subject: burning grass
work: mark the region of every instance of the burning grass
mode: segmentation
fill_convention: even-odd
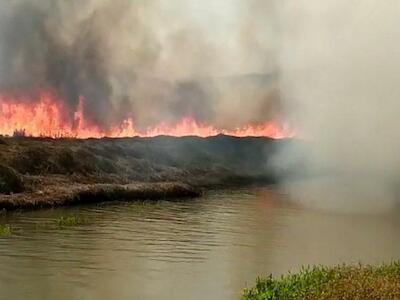
[[[242,297],[243,300],[298,300],[302,299],[315,300],[320,299],[331,300],[338,299],[349,300],[353,299],[374,300],[383,299],[381,300],[400,299],[400,262],[399,261],[379,266],[362,265],[354,266],[348,266],[344,265],[332,267],[318,266],[303,268],[299,273],[286,275],[279,278],[274,278],[270,276],[266,278],[258,278],[255,287],[245,290]]]
[[[179,137],[183,136],[194,135],[205,137],[220,134],[225,134],[239,137],[243,137],[251,135],[258,136],[265,136],[279,138],[292,137],[293,133],[287,128],[273,121],[254,124],[248,124],[235,129],[222,129],[199,121],[189,116],[184,117],[179,121],[174,124],[170,124],[163,122],[155,126],[149,127],[144,130],[138,130],[134,125],[134,121],[130,118],[125,119],[110,126],[106,129],[98,126],[86,119],[84,112],[84,106],[85,99],[81,96],[73,112],[74,118],[68,121],[64,117],[68,113],[62,100],[52,93],[43,91],[38,96],[36,100],[20,98],[15,98],[11,96],[0,95],[0,133],[17,136],[34,136],[88,138],[117,137],[133,137],[137,136],[148,137],[163,135],[175,136]],[[19,129],[22,123],[25,125],[23,129]]]

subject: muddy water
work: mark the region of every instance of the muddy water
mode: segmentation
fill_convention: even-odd
[[[377,215],[339,215],[307,209],[288,203],[285,196],[274,190],[259,189],[228,192],[211,192],[202,198],[183,202],[131,203],[121,203],[0,215],[0,223],[11,224],[13,232],[12,236],[0,238],[0,299],[94,299],[98,300],[119,299],[238,299],[242,288],[253,283],[256,276],[265,273],[279,273],[297,269],[300,265],[316,263],[332,264],[346,262],[358,262],[375,263],[400,258],[400,219],[395,212]],[[61,216],[80,215],[88,224],[61,228],[54,221]]]

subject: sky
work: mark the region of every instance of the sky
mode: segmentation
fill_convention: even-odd
[[[268,1],[250,0],[245,2],[237,0],[221,0],[217,1],[207,0],[202,1],[190,0],[173,1],[159,0],[158,5],[152,12],[168,21],[164,25],[158,26],[159,34],[166,39],[170,38],[172,32],[180,29],[187,30],[192,30],[195,39],[197,38],[209,46],[208,49],[214,49],[214,53],[218,58],[219,63],[216,68],[210,67],[209,73],[219,76],[253,73],[266,73],[273,72],[275,68],[275,53],[277,45],[276,34],[273,24],[277,17],[274,8],[274,1]],[[190,57],[194,62],[196,57]],[[260,11],[256,11],[260,7]]]
[[[16,0],[0,2],[0,91],[9,94],[23,94],[26,101],[34,101],[37,97],[37,91],[50,91],[63,101],[69,112],[68,119],[72,119],[80,98],[85,98],[84,115],[93,123],[108,126],[128,117],[145,126],[167,120],[172,122],[188,116],[220,126],[237,126],[249,123],[269,121],[275,115],[279,101],[276,91],[259,80],[231,83],[230,79],[250,74],[270,74],[276,72],[276,61],[277,45],[275,1],[255,0],[221,0],[217,1],[177,0],[148,0],[144,1],[110,0],[63,1],[59,0]],[[246,100],[246,108],[241,104]]]

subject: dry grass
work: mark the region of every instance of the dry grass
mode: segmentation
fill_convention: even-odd
[[[111,139],[107,138],[81,140],[71,139],[31,138],[22,137],[0,139],[0,209],[37,208],[93,202],[118,200],[155,199],[198,196],[197,188],[236,186],[258,182],[267,183],[275,182],[275,176],[266,169],[268,158],[283,141],[276,141],[266,138],[236,138],[224,136],[206,138],[190,137],[178,138],[168,137]]]
[[[0,193],[6,194],[17,193],[24,191],[25,187],[24,188],[24,183],[21,175],[17,173],[14,169],[4,165],[0,164]]]
[[[62,206],[68,206],[89,203],[94,203],[121,200],[129,201],[140,200],[170,199],[173,198],[190,198],[199,196],[200,192],[190,186],[180,183],[139,183],[122,185],[116,184],[79,184],[69,185],[64,183],[59,186],[54,185],[42,190],[34,192],[14,194],[12,195],[0,195],[0,208],[8,210],[23,209],[31,209]]]
[[[22,175],[46,176],[61,175],[75,178],[83,182],[87,178],[94,179],[96,183],[117,183],[123,182],[178,181],[198,186],[219,185],[234,185],[258,181],[270,182],[274,181],[273,174],[266,169],[268,158],[283,141],[275,141],[265,138],[237,138],[221,136],[208,138],[188,137],[180,138],[166,137],[144,138],[108,139],[90,139],[86,140],[35,138],[2,138],[6,142],[0,145],[0,163],[14,169]]]

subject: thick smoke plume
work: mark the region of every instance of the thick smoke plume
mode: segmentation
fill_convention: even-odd
[[[397,201],[396,186],[399,182],[400,174],[400,89],[399,78],[400,56],[399,47],[400,33],[399,29],[400,3],[394,0],[383,1],[369,0],[364,1],[332,0],[299,0],[295,1],[282,1],[280,8],[280,50],[281,89],[286,107],[311,152],[309,166],[318,177],[301,183],[288,185],[294,197],[322,207],[350,211],[373,210],[393,207]],[[297,149],[287,149],[280,159],[280,164],[289,161]]]
[[[245,4],[241,1],[184,1],[148,0],[144,1],[110,0],[63,1],[59,0],[15,0],[0,2],[0,93],[15,95],[16,99],[34,100],[39,92],[45,90],[55,93],[68,106],[68,113],[72,114],[82,96],[85,100],[84,113],[88,120],[98,125],[107,126],[131,116],[136,125],[144,127],[164,122],[174,122],[186,116],[221,127],[239,126],[251,122],[263,122],[278,118],[280,114],[279,96],[276,87],[276,62],[273,54],[276,47],[275,34],[263,32],[260,27],[272,28],[272,18],[265,18],[260,9],[271,15],[274,7],[252,0]],[[71,119],[71,115],[66,114],[65,119]]]

